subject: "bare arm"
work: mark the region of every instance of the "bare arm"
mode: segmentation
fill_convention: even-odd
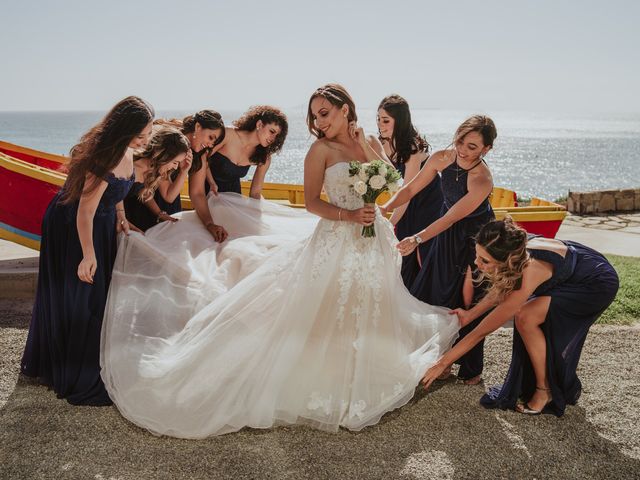
[[[191,163],[189,162],[188,166],[185,168],[180,167],[179,173],[174,181],[169,178],[161,180],[158,186],[158,190],[161,196],[166,202],[171,203],[178,197],[181,191],[188,174]]]
[[[205,194],[204,184],[205,180],[207,166],[207,162],[203,161],[201,168],[190,176],[189,187],[189,193],[194,210],[205,227],[211,234],[217,242],[222,242],[227,238],[228,234],[223,227],[215,224],[210,212]]]
[[[97,188],[92,192],[85,195],[84,191],[80,198],[76,219],[76,225],[83,254],[83,258],[78,267],[77,273],[81,281],[92,284],[94,275],[97,267],[97,263],[93,240],[93,221],[98,204],[108,185],[106,181],[100,180]],[[95,178],[93,174],[88,173],[85,178],[85,189],[92,184]],[[118,203],[117,209],[121,208],[121,203]],[[120,212],[116,212],[119,216]]]
[[[404,182],[407,183],[411,181],[420,171],[420,164],[425,155],[423,152],[418,152],[410,157],[408,161],[405,164],[405,169]],[[408,202],[394,209],[393,213],[389,221],[394,225],[398,223],[405,213],[408,206]]]
[[[267,172],[270,166],[271,161],[271,157],[269,156],[264,164],[258,165],[255,170],[251,185],[250,192],[250,197],[256,199],[260,199],[265,178]]]
[[[440,151],[433,154],[415,176],[409,182],[404,184],[396,193],[383,207],[383,211],[387,212],[407,203],[419,192],[433,181],[438,172],[441,168],[441,164],[443,161],[444,152]]]
[[[468,192],[446,212],[447,213],[416,234],[425,242],[451,227],[453,224],[471,214],[490,194],[493,188],[493,184],[490,175],[478,174],[479,175],[469,176],[467,182]],[[413,235],[399,242],[397,246],[402,255],[408,255],[418,246]]]

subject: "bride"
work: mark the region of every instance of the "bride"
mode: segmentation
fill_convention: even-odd
[[[382,151],[378,141],[354,126],[357,119],[354,102],[342,86],[330,84],[316,90],[310,98],[307,121],[310,132],[318,138],[305,158],[305,197],[308,213],[231,193],[208,198],[209,208],[219,224],[234,224],[233,234],[222,244],[214,243],[193,212],[179,213],[180,222],[166,222],[149,230],[145,236],[134,233],[121,239],[102,328],[101,373],[110,396],[124,417],[156,434],[187,438],[200,438],[236,431],[244,427],[265,428],[284,423],[305,424],[332,432],[342,426],[355,431],[378,422],[384,413],[408,403],[425,370],[436,362],[455,340],[459,325],[446,309],[421,303],[407,292],[400,277],[400,259],[391,225],[375,208],[365,206],[348,182],[348,160],[364,162],[379,157]],[[362,238],[362,225],[375,224],[376,238]],[[323,183],[330,202],[320,199]]]

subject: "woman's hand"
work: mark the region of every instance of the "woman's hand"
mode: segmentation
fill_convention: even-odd
[[[450,366],[446,364],[441,359],[427,370],[422,378],[422,382],[426,391],[432,383],[446,371]]]
[[[172,223],[178,222],[180,220],[177,218],[175,218],[170,215],[167,212],[161,211],[157,217],[157,223],[168,221]]]
[[[405,238],[396,245],[402,256],[406,256],[412,253],[416,248],[418,244],[413,236]]]
[[[226,240],[228,236],[228,232],[222,226],[214,224],[215,223],[211,223],[205,226],[209,232],[213,237],[215,241],[221,243]]]
[[[218,196],[218,186],[216,182],[212,179],[207,179],[208,182],[210,187],[210,194],[211,192],[214,196]]]
[[[78,267],[77,272],[79,279],[84,282],[91,284],[93,284],[93,280],[95,272],[97,268],[97,261],[94,253],[83,258]]]
[[[462,308],[457,308],[448,312],[451,315],[457,315],[459,323],[461,328],[471,323],[474,319],[471,314],[469,310],[466,310]]]
[[[183,172],[188,172],[191,167],[193,159],[193,154],[191,149],[188,149],[187,153],[184,159],[180,164],[179,169]]]
[[[354,120],[349,123],[349,133],[350,137],[358,142],[362,147],[366,149],[367,145],[366,135],[363,128],[358,126]]]
[[[388,210],[384,205],[382,206],[378,206],[380,212],[382,216],[386,218],[388,215]]]
[[[346,215],[346,219],[351,222],[365,226],[372,225],[375,219],[375,207],[372,205],[365,205],[364,207],[359,209],[353,210],[349,210],[345,211]]]
[[[116,225],[116,232],[118,233],[123,232],[127,235],[129,235],[130,230],[130,226],[128,220],[125,218],[118,218]]]

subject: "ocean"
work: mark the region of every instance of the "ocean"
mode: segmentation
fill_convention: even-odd
[[[515,190],[520,198],[538,197],[553,200],[566,196],[569,191],[582,191],[640,187],[640,114],[552,114],[506,111],[488,112],[497,124],[498,136],[494,148],[485,158],[492,171],[495,185]],[[58,154],[66,154],[83,133],[100,119],[104,112],[0,112],[0,140]],[[274,157],[266,181],[280,183],[302,183],[304,157],[313,140],[307,130],[305,120],[305,106],[285,110],[289,119],[289,134],[282,152]],[[414,124],[436,150],[448,146],[456,127],[471,113],[451,110],[438,110],[416,109],[412,111]],[[358,113],[360,123],[368,133],[376,133],[375,109],[361,109]],[[182,117],[192,112],[159,111],[157,117]],[[239,116],[242,111],[221,111],[227,124]]]

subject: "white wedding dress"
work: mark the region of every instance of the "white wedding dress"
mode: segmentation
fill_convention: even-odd
[[[236,431],[244,427],[267,428],[275,424],[300,423],[335,432],[340,426],[356,431],[378,422],[382,415],[409,402],[424,371],[450,347],[457,336],[458,321],[443,308],[433,307],[411,297],[400,278],[400,259],[391,225],[377,213],[375,238],[362,238],[360,225],[321,219],[306,212],[229,193],[208,199],[214,218],[231,233],[227,242],[216,245],[193,211],[179,214],[180,221],[174,224],[166,222],[148,231],[146,237],[135,233],[121,239],[104,317],[101,354],[102,377],[110,395],[124,417],[154,433],[186,438],[199,438]],[[350,188],[347,163],[340,163],[325,170],[325,190],[333,204],[348,209],[363,207],[362,199]]]

